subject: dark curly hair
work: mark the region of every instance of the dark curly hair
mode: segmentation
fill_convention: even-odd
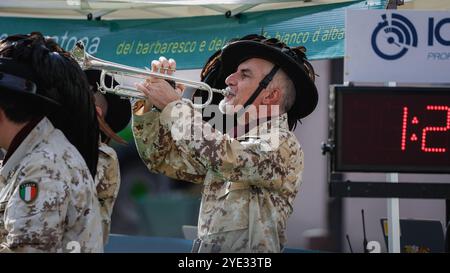
[[[62,105],[61,109],[47,116],[54,126],[62,131],[67,138],[78,150],[84,159],[93,177],[95,177],[97,167],[98,157],[99,126],[97,120],[93,95],[89,88],[89,86],[86,76],[76,61],[72,58],[70,53],[61,48],[54,40],[44,37],[40,32],[35,32],[28,34],[18,34],[10,36],[0,41],[0,57],[5,58],[10,58],[31,67],[35,76],[37,91],[41,95],[46,96],[58,102]]]

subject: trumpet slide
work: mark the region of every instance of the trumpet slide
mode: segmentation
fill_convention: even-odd
[[[147,97],[140,91],[133,87],[129,87],[122,84],[112,86],[112,81],[110,86],[106,85],[105,78],[107,74],[114,79],[118,76],[128,76],[140,78],[144,78],[149,76],[162,79],[169,80],[204,91],[208,92],[208,98],[204,104],[193,104],[194,108],[204,108],[210,104],[213,97],[213,93],[218,93],[226,97],[229,93],[228,89],[216,89],[211,87],[205,83],[176,77],[143,69],[141,69],[112,62],[97,58],[89,54],[85,51],[85,47],[82,41],[78,41],[71,51],[72,56],[78,63],[83,70],[92,69],[96,69],[101,70],[100,82],[98,84],[98,90],[103,93],[107,92],[113,94],[123,97],[128,98],[146,99]]]

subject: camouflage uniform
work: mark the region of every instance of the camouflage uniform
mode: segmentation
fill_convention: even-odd
[[[202,118],[187,101],[176,101],[167,105],[161,113],[152,111],[139,116],[133,114],[133,131],[140,156],[151,171],[159,172],[174,178],[204,184],[198,224],[198,245],[192,251],[205,252],[280,252],[282,247],[286,242],[285,232],[287,220],[292,212],[294,199],[300,186],[303,167],[303,153],[295,136],[289,131],[286,113],[252,129],[242,137],[234,138],[211,129],[208,123],[188,123]],[[212,132],[199,140],[184,139],[174,135],[176,131],[189,124],[186,132],[195,132],[203,127],[203,132]],[[273,144],[273,139],[277,140],[277,144]]]
[[[99,158],[95,182],[98,198],[100,202],[100,211],[103,229],[103,241],[105,245],[107,243],[110,230],[111,220],[111,216],[114,204],[117,197],[120,185],[120,170],[117,155],[114,149],[103,143],[99,143]]]
[[[68,251],[95,252],[103,252],[103,245],[99,206],[94,183],[86,164],[77,150],[68,141],[61,131],[55,129],[48,119],[44,118],[28,135],[9,159],[0,169],[0,181],[4,186],[0,192],[0,252],[64,252]],[[23,185],[31,184],[37,185],[37,195],[27,203],[24,199],[21,190]]]

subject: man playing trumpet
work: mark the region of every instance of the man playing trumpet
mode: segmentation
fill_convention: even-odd
[[[285,232],[287,220],[292,212],[294,199],[300,186],[303,167],[303,153],[301,147],[292,131],[297,121],[311,113],[317,105],[317,92],[314,82],[314,71],[306,59],[303,48],[290,48],[280,41],[257,35],[249,35],[240,40],[230,43],[206,65],[215,68],[209,70],[217,85],[226,84],[230,94],[221,101],[220,108],[225,114],[237,115],[243,126],[237,126],[228,134],[214,129],[207,123],[203,122],[200,114],[195,111],[191,102],[181,98],[181,94],[164,80],[150,77],[137,87],[148,97],[147,107],[136,106],[133,115],[133,131],[140,156],[151,171],[162,173],[171,177],[204,185],[198,224],[198,239],[194,241],[193,252],[281,252],[286,242]],[[174,64],[162,58],[160,63],[153,63],[153,69],[173,68]]]

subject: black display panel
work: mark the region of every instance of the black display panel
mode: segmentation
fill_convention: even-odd
[[[376,172],[408,172],[431,173],[450,173],[450,88],[432,87],[359,87],[335,86],[334,91],[335,106],[334,120],[334,137],[335,149],[333,155],[333,165],[334,171]]]

